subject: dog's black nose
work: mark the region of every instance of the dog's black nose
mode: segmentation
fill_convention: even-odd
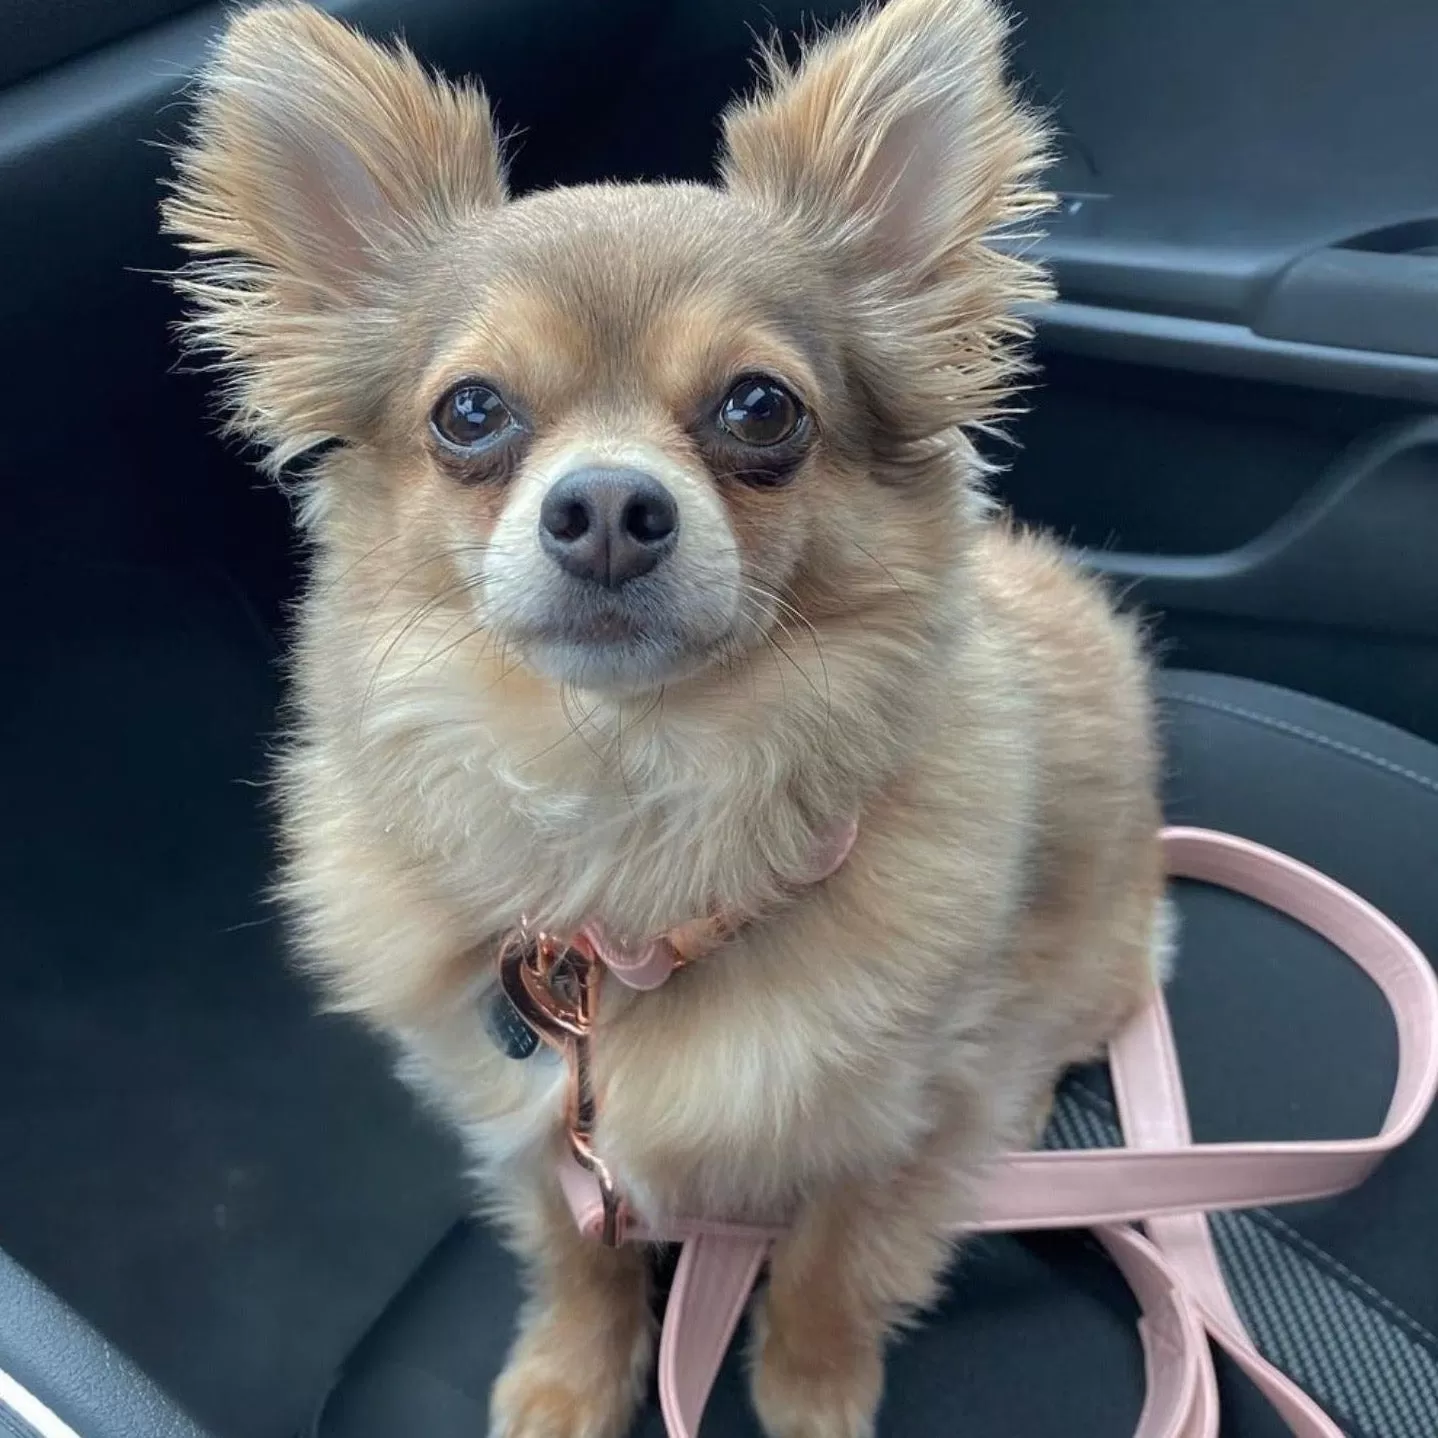
[[[541,506],[538,534],[543,548],[566,573],[613,588],[652,570],[676,543],[679,521],[677,506],[669,491],[651,476],[632,469],[590,468],[573,471],[552,485]]]

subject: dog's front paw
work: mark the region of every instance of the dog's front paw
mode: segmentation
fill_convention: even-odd
[[[772,1322],[764,1303],[755,1309],[755,1337],[751,1383],[752,1399],[767,1438],[872,1438],[883,1382],[883,1352],[879,1338],[852,1330],[829,1314],[805,1325]]]
[[[625,1325],[616,1322],[608,1331],[589,1331],[580,1342],[573,1324],[542,1320],[524,1333],[492,1390],[490,1408],[490,1438],[623,1438],[632,1422],[644,1388],[651,1356],[652,1338],[647,1329],[639,1334],[619,1332]]]

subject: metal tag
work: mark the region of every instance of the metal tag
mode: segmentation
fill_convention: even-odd
[[[534,1054],[541,1041],[539,1035],[523,1016],[501,986],[497,986],[489,996],[485,1017],[486,1027],[491,1037],[506,1057],[515,1060],[526,1060]]]

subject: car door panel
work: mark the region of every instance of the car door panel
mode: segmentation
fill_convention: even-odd
[[[1362,13],[1338,0],[1285,0],[1260,7],[1233,0],[1197,7],[1166,0],[1099,0],[1087,6],[1032,0],[1023,5],[1016,64],[1021,80],[1054,117],[1057,157],[1049,178],[1061,200],[1046,237],[1032,248],[1054,268],[1060,298],[1036,313],[1042,374],[1001,488],[1024,518],[1055,526],[1156,619],[1165,657],[1305,688],[1430,735],[1438,732],[1438,670],[1428,556],[1438,531],[1438,460],[1430,420],[1438,410],[1438,170],[1430,137],[1438,131],[1438,92],[1427,61],[1438,45],[1438,11],[1420,0],[1402,0]]]

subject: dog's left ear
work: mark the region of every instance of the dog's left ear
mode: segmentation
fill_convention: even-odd
[[[937,368],[950,370],[948,404],[938,390],[917,395],[901,427],[924,431],[986,417],[1012,374],[1012,309],[1045,293],[1039,271],[983,244],[991,231],[1039,213],[1047,204],[1034,182],[1042,160],[1043,127],[1015,98],[1004,75],[1005,20],[992,0],[891,0],[891,4],[811,46],[792,70],[773,49],[767,56],[767,84],[758,96],[732,108],[724,120],[723,175],[729,190],[796,234],[834,273],[856,307],[857,321],[904,371],[903,384],[933,385]],[[953,370],[962,371],[962,393],[954,393]]]

